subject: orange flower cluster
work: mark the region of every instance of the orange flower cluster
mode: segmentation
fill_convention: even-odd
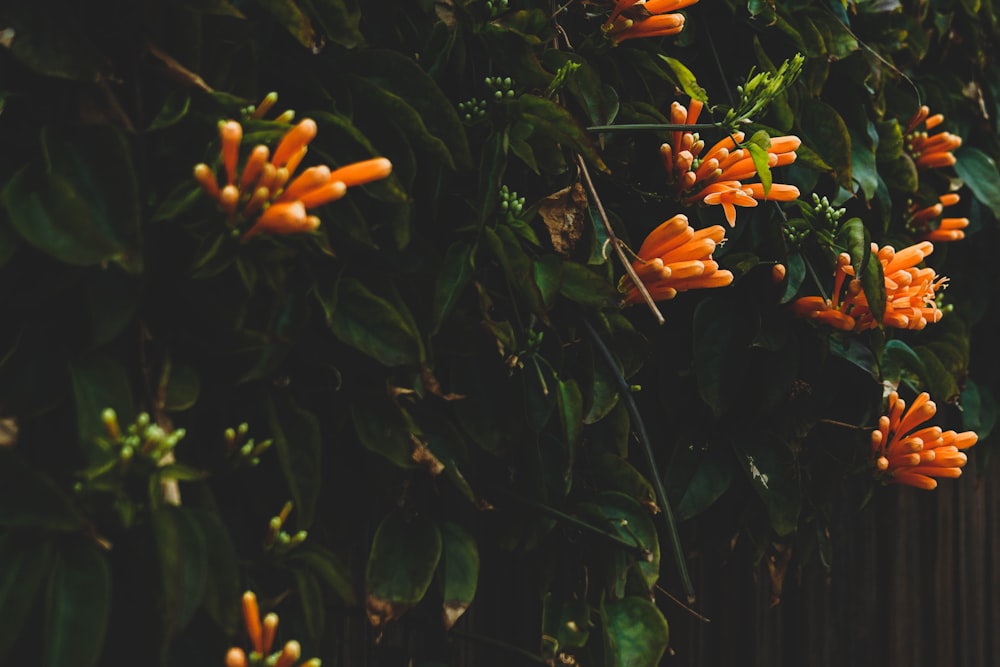
[[[682,31],[686,18],[681,14],[669,13],[696,4],[697,0],[618,0],[610,16],[602,27],[603,32],[616,44],[628,39],[674,35]]]
[[[964,230],[969,224],[968,218],[941,218],[944,208],[959,203],[959,195],[955,193],[948,193],[941,196],[937,204],[917,210],[914,205],[908,224],[909,229],[915,233],[920,234],[920,239],[935,242],[947,242],[961,240],[966,236]]]
[[[284,234],[313,231],[320,225],[319,217],[307,214],[307,210],[332,202],[344,196],[347,188],[387,177],[393,168],[389,160],[382,157],[355,163],[333,170],[324,165],[307,168],[292,178],[308,151],[308,145],[317,134],[317,125],[312,119],[304,119],[287,132],[272,155],[267,146],[258,145],[252,149],[241,171],[238,167],[243,130],[239,123],[231,120],[220,123],[221,159],[225,173],[225,185],[220,188],[214,170],[205,163],[194,166],[194,176],[206,193],[216,199],[224,211],[232,217],[238,213],[245,219],[257,218],[245,235],[244,240],[260,233]]]
[[[298,641],[292,640],[288,641],[281,650],[272,654],[271,649],[276,635],[279,619],[276,613],[269,613],[261,620],[257,599],[253,592],[247,590],[242,596],[242,609],[245,626],[252,645],[250,659],[240,647],[231,647],[226,656],[226,667],[247,667],[268,665],[268,667],[294,667],[301,654],[301,647]],[[320,667],[320,660],[315,658],[302,663],[301,667]]]
[[[937,477],[958,478],[961,474],[961,469],[967,461],[967,456],[961,451],[975,445],[979,436],[973,431],[958,433],[952,430],[944,431],[938,426],[917,428],[936,414],[936,406],[925,391],[917,396],[908,411],[904,402],[894,390],[888,397],[888,415],[880,417],[877,429],[872,432],[871,440],[872,454],[877,476],[886,483],[901,483],[927,490],[937,488]]]
[[[668,182],[673,184],[679,197],[683,197],[685,205],[700,202],[710,205],[722,205],[730,227],[736,224],[736,206],[753,207],[761,200],[792,201],[801,194],[795,186],[774,183],[766,194],[762,183],[742,184],[743,180],[753,177],[758,172],[748,149],[738,147],[745,139],[744,132],[736,132],[715,144],[702,156],[706,145],[696,132],[673,131],[670,141],[661,146],[661,155],[668,174]],[[772,137],[768,153],[768,166],[772,168],[791,164],[796,158],[795,151],[802,142],[795,136]],[[671,106],[670,123],[689,125],[696,124],[704,103],[692,99],[688,108],[675,101]]]
[[[930,322],[938,322],[943,316],[935,301],[935,292],[946,284],[947,279],[939,277],[932,268],[915,268],[923,259],[933,252],[933,243],[924,241],[897,252],[889,245],[880,249],[873,243],[872,248],[882,266],[885,280],[886,298],[885,311],[882,324],[896,328],[916,330],[922,329]],[[874,328],[879,324],[872,313],[859,280],[855,278],[850,256],[841,252],[836,269],[832,301],[819,296],[802,297],[793,304],[792,309],[797,316],[815,319],[841,330],[858,332]]]
[[[907,150],[914,160],[918,169],[936,168],[955,165],[956,159],[951,152],[961,146],[963,140],[959,136],[943,131],[930,135],[929,131],[940,125],[945,117],[941,114],[929,115],[929,108],[924,104],[910,121],[906,129],[905,136]],[[917,130],[921,125],[925,126],[923,130]]]
[[[638,258],[632,266],[654,300],[668,300],[685,290],[728,286],[733,280],[733,274],[727,270],[720,270],[711,256],[716,246],[724,241],[724,228],[717,225],[696,231],[691,228],[685,215],[677,214],[660,225],[647,236],[638,253]],[[625,304],[641,303],[643,298],[636,286],[625,279],[627,286]]]

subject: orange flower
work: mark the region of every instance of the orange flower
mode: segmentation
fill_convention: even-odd
[[[924,104],[910,121],[906,129],[905,136],[906,146],[918,169],[935,168],[955,165],[956,159],[951,152],[961,146],[963,140],[959,136],[943,131],[932,135],[928,132],[941,124],[945,117],[941,114],[929,115],[929,108]],[[921,124],[925,126],[923,130],[917,131]]]
[[[896,252],[890,245],[880,249],[873,243],[872,248],[882,266],[885,281],[886,301],[882,324],[897,328],[916,330],[922,329],[930,322],[940,321],[942,314],[935,301],[935,292],[946,284],[947,279],[939,277],[931,268],[917,269],[916,265],[933,252],[933,244],[925,241]],[[792,306],[793,313],[800,317],[814,319],[843,331],[864,331],[878,326],[860,282],[855,278],[850,256],[841,252],[836,268],[832,301],[815,295],[798,299]]]
[[[716,246],[724,241],[724,229],[717,225],[696,231],[691,228],[685,215],[678,214],[664,222],[652,231],[644,241],[633,264],[634,269],[654,300],[665,300],[674,298],[678,292],[694,289],[726,286],[732,283],[733,275],[729,270],[720,270],[711,256]],[[625,304],[641,303],[643,299],[636,286],[625,277],[622,283],[626,288]]]
[[[738,131],[718,142],[706,151],[704,142],[697,133],[678,130],[672,133],[669,141],[661,146],[660,151],[667,173],[667,181],[673,185],[677,195],[686,205],[698,202],[710,205],[721,204],[731,227],[735,224],[736,206],[752,207],[757,205],[757,200],[791,201],[799,197],[799,190],[794,186],[774,183],[766,195],[761,183],[743,184],[743,180],[754,177],[757,169],[749,150],[740,146],[746,138],[744,133]],[[796,158],[796,150],[802,142],[795,136],[771,137],[768,152],[768,166],[772,168],[791,164]],[[688,109],[676,101],[671,106],[670,123],[690,126],[696,123],[703,106],[699,100],[692,100]]]
[[[933,490],[937,485],[936,477],[958,478],[961,474],[961,469],[967,461],[967,456],[961,451],[975,445],[979,437],[972,431],[958,433],[935,426],[917,428],[936,414],[936,406],[925,391],[917,396],[908,411],[903,401],[894,390],[888,397],[888,414],[880,417],[878,427],[872,432],[871,445],[876,477],[887,483],[901,483],[927,490]]]
[[[242,596],[242,608],[244,621],[252,647],[250,655],[252,665],[265,663],[278,667],[293,667],[301,655],[301,647],[298,641],[290,640],[277,652],[271,652],[279,622],[278,614],[268,613],[261,621],[257,599],[253,592],[247,590]],[[248,667],[248,660],[245,651],[238,647],[231,647],[226,656],[226,667]],[[301,667],[318,667],[319,662],[316,658],[303,663]]]
[[[628,39],[671,35],[679,33],[683,29],[685,18],[682,14],[669,13],[695,4],[699,0],[618,0],[610,16],[602,27],[603,32],[616,44]]]
[[[960,200],[958,194],[948,193],[939,197],[939,202],[935,205],[916,210],[916,204],[911,207],[911,215],[907,225],[910,230],[919,235],[920,239],[935,242],[947,242],[961,240],[966,236],[964,230],[969,224],[969,220],[965,218],[941,218],[944,208],[954,205]]]
[[[240,173],[238,167],[240,145],[243,134],[241,124],[232,120],[220,123],[221,159],[226,177],[226,185],[220,188],[214,170],[204,163],[194,166],[194,176],[207,194],[217,200],[224,211],[232,218],[238,214],[244,219],[256,219],[242,238],[247,239],[259,233],[283,234],[313,231],[320,225],[319,217],[307,214],[307,209],[318,207],[344,197],[347,187],[368,183],[388,176],[392,168],[390,161],[380,157],[351,164],[332,171],[324,165],[307,168],[292,179],[308,151],[308,145],[317,134],[316,122],[305,118],[287,131],[272,155],[266,146],[258,145],[252,149]]]

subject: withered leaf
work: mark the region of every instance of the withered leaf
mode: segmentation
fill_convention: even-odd
[[[554,250],[561,255],[568,256],[572,253],[584,230],[588,206],[588,200],[582,184],[577,182],[548,196],[539,205],[538,211],[548,229]]]

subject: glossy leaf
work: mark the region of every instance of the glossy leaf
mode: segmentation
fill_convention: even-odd
[[[436,523],[427,517],[420,515],[409,515],[400,509],[387,514],[376,530],[365,570],[367,616],[372,625],[378,628],[399,617],[423,598],[432,580],[442,554],[442,535]]]
[[[92,543],[76,538],[62,543],[49,580],[45,617],[45,639],[42,649],[41,664],[45,667],[61,667],[68,664],[90,667],[98,665],[104,643],[111,609],[111,571],[105,555]]]
[[[608,169],[603,160],[594,147],[590,137],[579,123],[568,111],[551,100],[526,93],[517,99],[517,112],[534,127],[536,132],[542,132],[553,141],[562,144],[583,155],[600,170],[607,171]]]
[[[181,630],[188,624],[204,598],[208,584],[208,548],[198,520],[193,515],[190,509],[166,506],[152,513],[151,519],[159,564],[162,623],[168,635]]]
[[[358,596],[350,568],[336,554],[317,544],[308,541],[293,552],[287,561],[293,569],[304,569],[309,571],[335,595],[344,605],[355,606],[358,602]]]
[[[648,554],[648,560],[637,558],[637,566],[647,587],[652,591],[658,580],[661,558],[659,540],[655,526],[648,510],[640,505],[637,500],[623,493],[615,491],[603,491],[592,500],[581,505],[581,510],[602,520],[605,527],[625,541],[645,550]]]
[[[53,563],[53,550],[50,542],[26,535],[19,531],[8,531],[0,536],[0,613],[6,621],[0,625],[0,660],[4,660],[6,655],[18,638],[25,621],[44,590],[42,584],[49,578]]]
[[[955,170],[977,199],[992,212],[994,216],[1000,218],[1000,173],[993,158],[976,148],[970,147],[961,147],[955,154],[956,159]]]
[[[706,103],[708,102],[708,96],[705,90],[699,86],[694,75],[687,66],[677,59],[661,55],[659,57],[669,66],[681,88],[688,97]]]
[[[266,400],[265,413],[269,430],[283,475],[298,514],[299,529],[307,529],[313,522],[322,482],[322,438],[319,422],[315,415],[296,404],[289,396],[279,393]]]
[[[617,600],[606,601],[601,608],[601,616],[604,629],[606,663],[613,667],[656,667],[664,653],[669,641],[669,627],[666,620],[655,604],[648,599],[637,597],[627,597]]]
[[[586,267],[575,262],[565,261],[562,266],[562,282],[560,286],[560,291],[563,296],[579,304],[595,307],[604,308],[615,307],[620,301],[621,295],[608,280]]]
[[[443,589],[443,620],[446,631],[450,629],[473,601],[477,589],[480,566],[479,551],[475,540],[464,528],[452,522],[446,522],[441,525],[442,549],[439,571]]]
[[[328,314],[331,329],[337,338],[387,366],[394,366],[422,361],[417,335],[400,313],[390,302],[374,294],[359,280],[345,275],[338,281],[332,301],[332,314]]]

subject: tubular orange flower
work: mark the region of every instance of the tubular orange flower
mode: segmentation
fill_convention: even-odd
[[[262,655],[270,648],[263,645],[263,640],[259,608],[256,596],[252,591],[245,591],[242,597],[242,609],[245,626],[254,651]]]
[[[904,402],[894,390],[889,394],[887,415],[880,417],[877,428],[871,434],[872,457],[876,477],[886,483],[901,483],[927,490],[937,488],[937,477],[958,478],[961,474],[961,469],[967,461],[967,456],[961,451],[975,445],[979,437],[973,430],[960,433],[945,431],[936,426],[917,428],[936,414],[936,405],[925,391],[917,396],[908,411]]]
[[[943,131],[929,135],[929,131],[935,128],[943,122],[944,118],[942,114],[929,115],[929,108],[925,105],[920,108],[907,125],[905,136],[906,146],[918,169],[945,167],[954,165],[956,161],[952,151],[961,146],[963,140],[959,136]],[[925,126],[923,130],[917,130],[921,125]]]
[[[347,187],[366,184],[387,177],[392,171],[392,163],[383,156],[346,165],[334,170],[324,165],[310,167],[295,175],[308,150],[308,145],[317,134],[317,125],[312,119],[304,119],[286,133],[273,153],[265,146],[259,145],[253,148],[239,174],[239,146],[243,134],[241,125],[235,121],[220,122],[221,158],[226,176],[226,185],[220,189],[214,170],[204,163],[194,167],[194,177],[208,195],[217,200],[221,208],[233,219],[238,213],[243,220],[256,219],[242,238],[248,239],[259,233],[284,234],[314,231],[319,225],[319,218],[307,214],[307,210],[335,201],[345,195]]]
[[[279,651],[271,653],[279,622],[278,615],[272,612],[267,614],[261,622],[257,599],[253,591],[246,591],[242,597],[242,606],[244,622],[252,645],[249,661],[246,653],[241,647],[231,647],[226,655],[225,661],[226,667],[248,667],[248,665],[272,665],[276,667],[294,667],[301,655],[301,645],[295,640],[287,641]],[[319,661],[315,658],[304,663],[301,667],[318,667]]]
[[[724,229],[717,225],[696,231],[691,228],[686,215],[678,214],[662,223],[649,234],[641,246],[633,266],[637,274],[654,300],[665,300],[673,298],[680,292],[692,289],[728,286],[734,277],[730,271],[720,269],[711,256],[718,244],[724,241]],[[643,299],[637,287],[625,276],[620,283],[626,294],[625,304],[641,303]]]
[[[685,20],[684,15],[671,13],[696,3],[699,0],[618,0],[608,19],[602,27],[602,31],[616,44],[628,39],[671,35],[679,33],[683,28]]]
[[[969,220],[965,218],[941,218],[944,209],[959,202],[959,195],[955,193],[948,193],[941,196],[937,204],[917,210],[916,205],[911,206],[911,212],[907,227],[923,240],[934,242],[947,242],[961,240],[966,236],[964,230],[969,224]]]
[[[882,322],[886,326],[915,330],[923,329],[928,323],[941,321],[942,313],[935,302],[935,292],[947,284],[947,279],[940,277],[930,268],[917,269],[916,265],[933,252],[933,243],[924,241],[896,252],[890,245],[880,249],[872,243],[872,251],[883,267],[886,293],[885,311]],[[800,317],[814,319],[844,331],[864,331],[878,326],[859,281],[855,278],[850,256],[843,252],[838,258],[835,276],[832,301],[816,296],[799,298],[792,306],[793,313]]]
[[[757,168],[749,149],[740,147],[746,138],[745,133],[737,131],[719,141],[707,150],[698,133],[678,130],[672,133],[668,142],[663,144],[660,149],[668,180],[683,203],[690,205],[699,202],[709,205],[722,205],[730,227],[736,223],[736,207],[752,207],[757,205],[757,200],[791,201],[799,197],[799,191],[796,186],[774,183],[766,194],[762,183],[745,184],[741,182],[756,175]],[[784,166],[795,161],[796,151],[801,144],[800,138],[791,135],[771,138],[767,154],[769,168]],[[692,100],[688,109],[676,101],[671,104],[670,119],[672,124],[691,125],[696,123],[703,106],[701,102]]]

